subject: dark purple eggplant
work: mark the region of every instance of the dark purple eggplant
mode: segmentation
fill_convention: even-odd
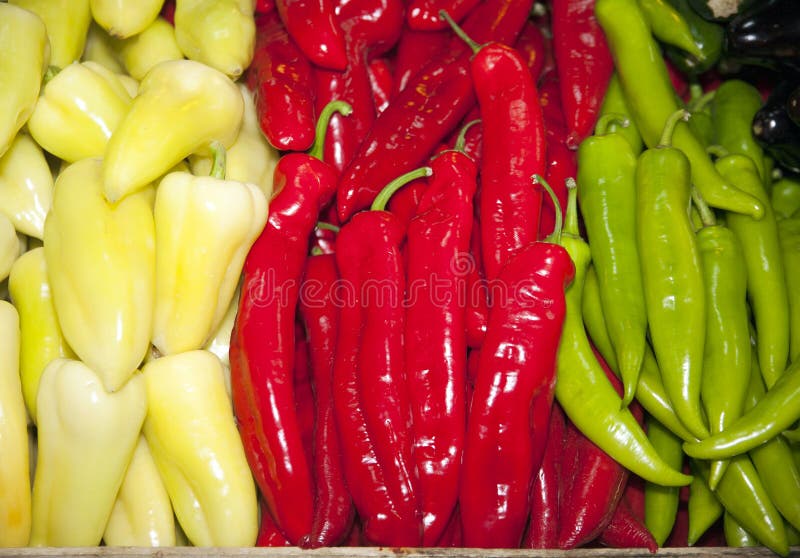
[[[800,74],[800,0],[765,0],[733,18],[726,26],[726,51],[729,56],[745,64],[761,65],[778,71],[787,70]]]
[[[800,172],[800,124],[794,120],[790,114],[790,97],[800,88],[800,81],[796,78],[791,80],[785,80],[776,84],[765,104],[755,115],[752,122],[752,131],[755,139],[775,160],[779,165],[794,172]]]

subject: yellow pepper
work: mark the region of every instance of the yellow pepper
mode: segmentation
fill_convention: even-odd
[[[0,81],[0,157],[6,152],[17,133],[27,121],[34,108],[39,95],[42,78],[49,64],[50,50],[46,28],[42,19],[32,12],[10,4],[0,3]]]
[[[238,309],[238,304],[241,282],[235,291],[227,310],[213,337],[205,344],[204,349],[216,355],[222,363],[226,390],[230,398],[231,394],[230,362],[229,358],[230,342],[233,328]]]
[[[242,120],[243,102],[239,90],[228,77],[207,65],[189,60],[175,60],[158,63],[140,83],[139,94],[133,101],[129,110],[110,138],[104,159],[103,180],[107,199],[114,202],[154,181],[183,159],[193,153],[207,149],[212,141],[219,141],[227,148],[236,140]]]
[[[245,85],[240,83],[239,87],[244,103],[244,108],[242,125],[236,140],[227,151],[226,158],[226,179],[256,184],[262,191],[267,200],[271,200],[273,193],[273,178],[274,170],[281,153],[271,145],[266,139],[260,128],[259,119],[252,92]],[[190,159],[192,172],[197,175],[206,175],[210,173],[214,157],[208,156],[193,155]]]
[[[0,301],[0,454],[2,458],[0,462],[0,547],[19,547],[28,545],[31,526],[31,499],[29,469],[29,440],[27,426],[27,416],[23,399],[19,376],[19,346],[20,340],[19,319],[16,308],[7,301]]]
[[[79,59],[84,49],[88,29],[92,18],[89,5],[89,0],[9,0],[10,4],[16,5],[38,15],[45,24],[50,45],[50,64],[59,68],[64,67]]]
[[[224,387],[222,365],[214,355],[206,351],[198,350],[167,356],[149,362],[142,368],[147,390],[148,411],[144,426],[144,433],[171,499],[178,521],[190,541],[197,546],[253,546],[258,532],[258,509],[255,486],[234,419],[232,408]]]
[[[174,18],[176,38],[179,46],[187,58],[207,64],[233,78],[239,77],[252,62],[255,40],[254,5],[253,0],[177,0]]]
[[[143,79],[147,72],[160,62],[170,60],[179,60],[183,58],[183,54],[177,43],[174,27],[162,17],[158,17],[146,28],[140,33],[119,41],[116,46],[121,60],[129,74],[137,80]]]
[[[45,85],[39,100],[28,122],[28,129],[32,137],[47,151],[68,162],[73,162],[86,158],[103,156],[109,139],[119,123],[127,112],[132,100],[131,96],[117,75],[96,62],[85,61],[81,63],[75,62],[62,69]]]
[[[163,6],[164,0],[90,0],[91,12],[95,21],[113,37],[124,38],[130,37],[141,32],[154,21]]]
[[[155,258],[154,225],[152,207],[154,194],[151,186],[115,204],[110,204],[103,195],[102,163],[101,159],[84,159],[66,167],[56,179],[53,206],[45,224],[44,247],[49,281],[52,289],[54,305],[65,338],[77,355],[101,377],[105,389],[113,392],[121,387],[136,370],[147,352],[152,328],[152,312],[154,296]]]
[[[7,278],[13,265],[20,255],[21,251],[20,239],[10,220],[4,215],[0,214],[0,281]]]
[[[97,373],[79,361],[58,358],[49,364],[42,375],[38,395],[38,453],[33,488],[31,546],[95,546],[99,544],[129,463],[134,452],[147,410],[144,380],[141,373],[134,374],[127,383],[115,393],[107,393]]]
[[[16,230],[28,236],[42,239],[45,219],[51,207],[53,191],[53,176],[42,149],[28,134],[19,132],[7,151],[0,159],[0,211],[10,219]]]
[[[154,209],[156,228],[156,287],[152,342],[162,354],[172,354],[202,348],[219,325],[231,302],[247,252],[264,227],[267,216],[267,202],[260,190],[253,184],[221,179],[213,176],[198,177],[188,173],[175,172],[165,176],[158,186]]]
[[[143,547],[176,546],[176,530],[172,506],[144,435],[140,435],[137,445],[118,494],[103,536],[106,546],[138,546]]]
[[[20,353],[20,369],[19,373],[26,407],[33,422],[37,423],[37,412],[36,399],[40,379],[45,367],[52,361],[58,358],[74,358],[74,354],[65,341],[55,311],[47,271],[43,246],[26,251],[14,264],[9,275],[8,286],[11,300],[19,312],[21,334]]]
[[[120,59],[115,46],[116,42],[103,28],[93,21],[90,25],[87,35],[84,51],[81,60],[84,61],[93,61],[118,74],[126,71]]]

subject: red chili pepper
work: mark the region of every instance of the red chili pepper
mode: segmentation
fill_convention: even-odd
[[[559,493],[562,457],[566,425],[564,413],[558,404],[553,404],[551,413],[545,451],[539,471],[534,480],[531,493],[531,515],[523,544],[523,548],[548,549],[556,548],[558,543],[558,521]]]
[[[174,15],[176,7],[175,4],[175,0],[165,0],[161,10],[160,15],[172,25],[174,25]]]
[[[294,388],[299,428],[303,445],[308,461],[311,462],[313,457],[313,443],[315,423],[315,405],[309,358],[309,344],[304,330],[296,331],[303,326],[298,321],[295,328]]]
[[[287,33],[276,12],[256,16],[256,40],[253,60],[247,71],[246,83],[254,95],[262,131],[269,142],[277,149],[284,151],[306,151],[314,140],[316,116],[315,109],[313,72],[309,61]]]
[[[404,17],[404,5],[402,0],[338,0],[336,8],[336,16],[340,26],[347,37],[360,45],[368,51],[370,59],[384,55],[396,45],[402,33]]]
[[[417,31],[405,26],[401,33],[393,59],[394,65],[394,72],[393,97],[403,90],[412,79],[425,65],[429,61],[441,55],[447,48],[451,41],[452,35],[449,30],[433,31]]]
[[[389,59],[382,57],[371,60],[368,67],[373,99],[377,113],[383,112],[390,102],[392,91],[394,84],[394,79]]]
[[[623,499],[626,500],[633,514],[638,518],[643,521],[645,517],[645,498],[644,494],[645,482],[642,478],[634,474],[630,474],[623,495]]]
[[[423,179],[418,179],[404,186],[404,187],[392,195],[387,205],[387,210],[396,216],[404,230],[407,230],[409,224],[416,214],[418,206],[428,186],[427,180]]]
[[[598,542],[604,546],[623,549],[646,548],[650,552],[655,554],[659,548],[655,539],[643,522],[632,510],[626,499],[622,498],[619,502],[608,524],[598,538]]]
[[[543,32],[541,27],[529,19],[525,24],[514,45],[515,49],[519,51],[531,73],[535,83],[538,83],[539,79],[542,75],[548,54],[549,45],[549,41]]]
[[[275,0],[277,11],[289,34],[309,60],[320,67],[336,70],[344,70],[348,63],[345,45],[344,34],[336,20],[334,0]]]
[[[264,14],[272,12],[276,9],[275,0],[255,0],[254,12],[257,14]]]
[[[603,32],[594,14],[595,0],[551,0],[551,21],[554,57],[561,87],[561,96],[567,123],[568,134],[567,145],[572,149],[577,149],[580,142],[592,133],[607,86],[614,69],[612,57]]]
[[[370,205],[380,189],[395,177],[420,165],[458,124],[474,103],[473,85],[469,70],[469,54],[465,45],[451,47],[444,55],[433,58],[392,101],[387,109],[378,116],[355,156],[342,175],[337,192],[337,209],[341,220],[345,221],[356,211]],[[464,27],[475,40],[482,42],[493,40],[510,43],[514,41],[530,11],[532,0],[484,0],[465,20]]]
[[[478,367],[480,360],[480,349],[469,349],[467,360],[467,414],[469,415],[471,407],[471,404],[478,372]]]
[[[261,513],[259,530],[256,543],[256,547],[287,547],[292,545],[280,531],[271,516],[268,507],[261,498],[259,502]]]
[[[448,28],[448,23],[439,16],[440,11],[445,10],[454,21],[460,21],[478,4],[478,0],[410,0],[407,7],[407,19],[408,25],[411,29],[423,31],[428,31],[439,30]]]
[[[480,348],[485,337],[488,319],[488,288],[480,265],[482,260],[480,240],[480,227],[479,218],[476,210],[473,216],[473,226],[471,236],[470,254],[471,258],[469,262],[470,266],[467,276],[466,294],[463,298],[466,306],[466,325],[467,343],[470,348],[475,349]]]
[[[340,545],[352,528],[355,513],[353,503],[344,480],[342,452],[334,415],[333,372],[337,334],[339,327],[339,303],[335,294],[339,278],[334,254],[310,256],[307,260],[299,298],[299,311],[307,331],[310,352],[312,381],[314,388],[316,416],[313,443],[313,474],[316,486],[314,513],[311,532],[307,540],[301,541],[303,547],[313,548]]]
[[[460,513],[457,506],[442,534],[439,540],[435,544],[436,547],[440,547],[459,548],[463,547],[463,535],[461,527]]]

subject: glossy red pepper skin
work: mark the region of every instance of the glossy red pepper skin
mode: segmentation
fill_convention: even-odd
[[[357,214],[342,226],[338,236],[336,258],[341,278],[350,299],[342,306],[334,372],[334,408],[343,451],[345,479],[363,525],[366,540],[375,545],[419,546],[422,539],[422,525],[412,453],[411,417],[405,375],[403,341],[405,314],[403,303],[405,280],[400,246],[405,232],[395,217],[387,211],[366,211]]]
[[[334,254],[324,254],[307,257],[299,299],[299,311],[307,332],[309,346],[310,370],[314,389],[315,411],[315,427],[313,439],[313,473],[315,484],[315,505],[311,533],[306,540],[301,541],[302,547],[315,548],[341,544],[352,528],[355,512],[351,498],[344,480],[342,453],[334,412],[333,368],[335,359],[336,340],[339,324],[339,309],[335,294],[339,278]]]
[[[396,216],[404,230],[407,230],[409,224],[416,214],[420,202],[428,186],[428,180],[424,178],[414,180],[392,195],[387,205],[387,210]]]
[[[441,56],[431,59],[395,97],[387,108],[378,116],[355,156],[342,175],[337,192],[337,210],[341,220],[346,221],[356,211],[369,206],[379,191],[394,178],[419,166],[459,123],[472,106],[475,99],[469,67],[469,51],[460,39],[455,38]],[[495,40],[512,44],[530,12],[533,0],[485,0],[465,19],[463,27],[475,41],[481,43]]]
[[[464,299],[466,304],[466,324],[467,344],[472,349],[480,348],[486,333],[489,309],[488,294],[488,287],[486,283],[481,265],[482,260],[480,239],[481,233],[478,212],[474,211],[470,248],[470,269],[468,270],[466,291]],[[476,207],[477,205],[477,192],[476,194]]]
[[[439,17],[440,10],[446,11],[454,21],[460,22],[477,4],[479,0],[412,0],[408,3],[407,10],[407,19],[408,25],[411,29],[423,31],[429,31],[445,29],[449,28],[448,23]]]
[[[314,141],[316,118],[314,92],[314,77],[311,64],[287,33],[275,11],[256,16],[256,41],[252,63],[247,70],[246,81],[248,88],[253,91],[261,129],[270,144],[282,151],[306,151]]]
[[[459,500],[465,547],[519,548],[528,519],[531,485],[540,465],[532,456],[536,437],[546,438],[549,425],[531,421],[531,410],[535,399],[555,381],[555,364],[566,308],[564,292],[574,275],[574,266],[567,252],[559,245],[535,242],[519,250],[507,263],[498,278],[498,285],[507,286],[505,293],[494,292],[486,336],[481,347],[475,386],[468,417]]]
[[[402,0],[338,0],[336,7],[336,18],[347,39],[355,42],[368,51],[370,60],[376,57],[383,56],[397,44],[403,29],[404,13],[404,5]]]
[[[603,32],[594,14],[595,0],[551,0],[551,22],[553,38],[553,51],[561,87],[561,94],[568,131],[567,145],[572,149],[577,149],[580,142],[592,133],[606,89],[614,68],[612,57]]]
[[[304,331],[296,332],[295,339],[294,374],[294,389],[298,420],[303,447],[309,464],[313,461],[313,445],[315,421],[315,406],[309,358],[309,344]]]
[[[632,510],[627,500],[623,498],[619,502],[608,524],[598,538],[598,542],[604,546],[623,549],[645,548],[654,555],[658,549],[658,544],[643,522]]]
[[[261,511],[259,530],[256,543],[256,547],[288,547],[292,545],[280,531],[271,516],[268,508],[261,498],[259,504]]]
[[[335,5],[334,0],[275,0],[277,11],[288,33],[308,59],[318,66],[334,70],[344,70],[347,65],[347,58],[344,34],[335,18]]]
[[[519,51],[530,71],[535,83],[538,83],[546,64],[549,46],[548,44],[549,40],[545,37],[541,27],[530,19],[527,20],[514,45],[515,49]]]
[[[373,100],[376,112],[380,113],[387,107],[390,101],[394,84],[394,78],[390,61],[386,58],[382,57],[371,60],[368,67]]]
[[[411,80],[424,66],[430,60],[441,55],[451,42],[452,34],[451,30],[429,31],[417,31],[405,26],[401,33],[393,59],[394,67],[393,97],[405,88]]]
[[[406,242],[408,292],[405,335],[406,370],[414,429],[414,452],[424,524],[423,546],[433,546],[441,536],[456,506],[466,419],[465,393],[467,354],[465,305],[461,304],[459,294],[464,292],[470,264],[469,252],[473,209],[473,198],[477,183],[477,168],[474,162],[462,152],[451,150],[437,155],[430,163],[433,172],[417,208],[417,214],[409,223]]]
[[[254,12],[257,14],[263,14],[273,12],[276,8],[274,0],[255,0]]]
[[[490,43],[481,47],[471,62],[471,73],[482,116],[482,130],[481,187],[480,203],[483,261],[486,277],[490,282],[498,276],[503,265],[521,248],[537,240],[542,202],[542,187],[532,185],[533,174],[544,175],[546,164],[545,130],[537,88],[521,55],[514,49],[499,43]]]
[[[295,350],[295,318],[299,286],[309,242],[321,207],[330,200],[335,188],[336,178],[333,168],[313,156],[297,153],[290,153],[278,160],[274,175],[274,187],[279,193],[271,202],[267,224],[248,254],[243,269],[244,277],[230,344],[231,383],[233,406],[246,455],[257,484],[278,527],[286,538],[296,545],[310,532],[314,508],[311,469],[303,447],[292,380]]]

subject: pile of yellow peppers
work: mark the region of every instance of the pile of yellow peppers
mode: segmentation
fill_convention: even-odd
[[[237,301],[237,284],[245,256],[266,223],[277,152],[262,138],[251,94],[236,80],[252,60],[255,31],[252,0],[177,0],[174,26],[159,16],[164,0],[12,0],[0,4],[0,275],[4,289],[0,303],[0,546],[178,545],[252,546],[258,531],[257,493],[236,427],[226,381],[228,345]]]

